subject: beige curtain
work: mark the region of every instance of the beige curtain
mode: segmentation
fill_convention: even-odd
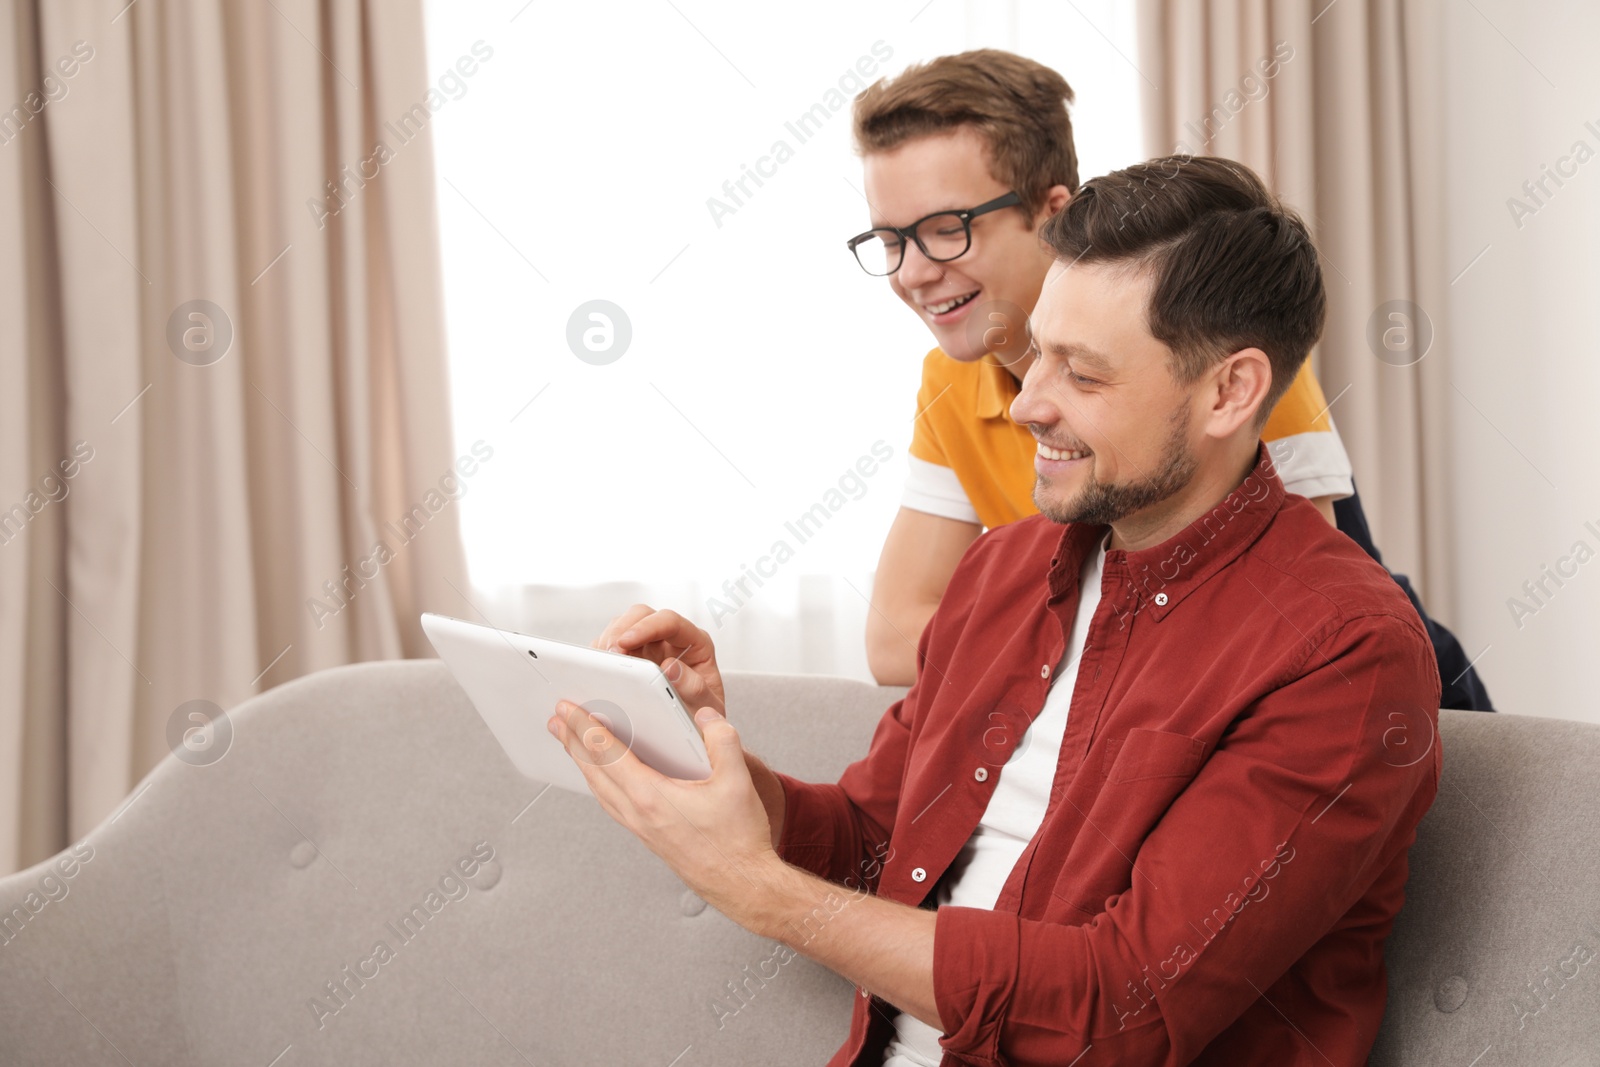
[[[169,747],[169,720],[189,700],[229,707],[251,694],[317,669],[359,660],[428,654],[415,617],[426,606],[461,603],[451,586],[467,589],[453,500],[452,464],[422,19],[418,0],[0,0],[0,510],[0,872],[45,858],[107,817]]]
[[[1150,156],[1181,151],[1234,158],[1256,169],[1312,226],[1321,249],[1331,311],[1315,365],[1352,463],[1374,535],[1391,568],[1412,575],[1432,614],[1448,622],[1454,615],[1447,469],[1450,380],[1444,330],[1451,268],[1444,263],[1441,11],[1436,0],[1138,0],[1139,67],[1143,75],[1146,146]],[[1369,322],[1383,303],[1408,300],[1427,314],[1435,333],[1429,353],[1408,367],[1409,352],[1377,356],[1368,342]],[[1406,325],[1383,314],[1384,325]]]

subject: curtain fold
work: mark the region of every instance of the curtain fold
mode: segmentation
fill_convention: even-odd
[[[1148,155],[1182,152],[1234,158],[1252,167],[1305,218],[1319,240],[1330,313],[1314,362],[1353,465],[1376,539],[1392,569],[1412,574],[1435,616],[1449,621],[1455,608],[1447,474],[1449,373],[1444,330],[1449,282],[1443,262],[1442,153],[1443,103],[1442,15],[1437,0],[1324,0],[1308,5],[1296,0],[1138,0],[1139,64],[1156,87],[1142,101]],[[1433,331],[1431,350],[1414,362],[1408,353],[1378,355],[1368,337],[1373,320],[1420,336]],[[1410,302],[1398,321],[1382,308],[1390,301]]]
[[[419,0],[292,0],[126,5],[126,0],[0,0],[0,556],[0,871],[43,859],[103,820],[182,734],[181,705],[203,699],[223,708],[303,673],[348,662],[429,653],[416,616],[428,607],[454,605],[468,586],[453,500],[439,485],[453,468],[422,15]]]

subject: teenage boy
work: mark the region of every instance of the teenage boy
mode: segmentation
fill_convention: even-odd
[[[938,344],[923,360],[906,491],[880,555],[866,633],[869,666],[880,683],[906,685],[915,677],[917,640],[937,606],[957,562],[983,529],[1004,525],[1036,512],[1031,496],[1033,439],[1005,413],[1031,363],[1027,322],[1052,259],[1037,230],[1066,204],[1079,186],[1068,103],[1074,94],[1058,72],[1004,50],[982,50],[938,58],[873,84],[854,101],[854,138],[865,163],[865,189],[873,228],[848,243],[866,273],[887,276],[891,289],[929,328]],[[1309,497],[1319,512],[1381,562],[1353,487],[1350,462],[1328,413],[1323,392],[1306,363],[1276,402],[1262,430],[1287,491]],[[1430,620],[1404,576],[1396,577],[1427,626],[1438,658],[1445,707],[1489,708],[1487,695],[1453,634]]]
[[[693,892],[748,929],[791,945],[859,986],[849,1035],[830,1067],[1293,1065],[1351,1067],[1366,1063],[1386,1008],[1383,946],[1403,901],[1408,849],[1436,791],[1442,762],[1436,733],[1439,686],[1432,650],[1416,613],[1391,577],[1300,496],[1287,495],[1259,435],[1267,414],[1298,372],[1324,324],[1326,294],[1310,234],[1245,167],[1214,158],[1168,157],[1092,180],[1042,231],[1055,259],[1034,310],[1037,350],[1010,414],[1035,439],[1036,515],[992,529],[965,552],[925,633],[917,684],[879,720],[869,751],[834,784],[800,782],[745,751],[728,719],[710,635],[673,612],[637,606],[613,622],[596,643],[655,661],[694,708],[712,761],[707,781],[674,781],[648,768],[583,709],[563,702],[548,721],[605,810],[663,859]]]

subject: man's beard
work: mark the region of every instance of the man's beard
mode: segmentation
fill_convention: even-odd
[[[1187,404],[1180,403],[1167,418],[1169,430],[1158,465],[1154,471],[1134,481],[1120,484],[1101,482],[1094,479],[1092,459],[1088,485],[1073,498],[1059,505],[1045,503],[1043,497],[1044,477],[1037,478],[1034,493],[1035,503],[1046,517],[1057,523],[1080,523],[1092,525],[1110,525],[1131,514],[1170,498],[1189,483],[1198,467],[1198,462],[1187,446],[1189,412]]]

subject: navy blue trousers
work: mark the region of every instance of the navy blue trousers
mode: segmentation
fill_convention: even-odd
[[[1441,708],[1493,711],[1487,691],[1458,640],[1447,628],[1430,618],[1419,597],[1406,576],[1391,571],[1391,575],[1409,598],[1426,628],[1434,648],[1441,681]],[[1358,492],[1349,498],[1335,501],[1333,505],[1338,529],[1350,537],[1381,565],[1383,560],[1372,539]]]

